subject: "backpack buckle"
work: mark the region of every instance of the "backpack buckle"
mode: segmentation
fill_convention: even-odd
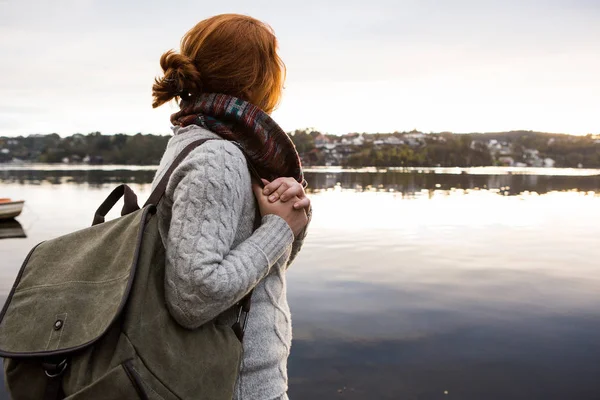
[[[244,335],[247,324],[249,311],[250,311],[251,299],[252,291],[247,296],[242,299],[238,304],[239,309],[236,321],[233,325],[232,328],[240,342],[243,340]]]
[[[47,377],[51,378],[55,378],[61,376],[64,372],[66,369],[68,365],[67,359],[63,359],[60,363],[56,364],[52,363],[43,363],[42,365],[45,373]]]
[[[236,321],[232,327],[237,337],[240,341],[240,343],[243,339],[247,323],[248,317],[248,311],[244,310],[244,308],[240,306],[239,308],[238,315]]]

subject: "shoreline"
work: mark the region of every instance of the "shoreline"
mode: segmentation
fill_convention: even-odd
[[[315,166],[304,168],[304,172],[311,173],[406,173],[453,175],[527,175],[550,176],[600,176],[600,169],[579,168],[547,168],[525,167],[498,167],[494,166],[472,167],[376,167],[344,168],[340,166]],[[0,164],[0,171],[117,171],[155,171],[159,165],[111,165],[67,164],[23,163]]]

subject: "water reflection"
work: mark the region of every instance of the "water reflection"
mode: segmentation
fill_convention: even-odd
[[[554,191],[566,191],[574,189],[580,191],[600,191],[600,176],[549,176],[527,175],[484,175],[417,173],[392,172],[384,173],[369,173],[343,172],[341,173],[307,173],[306,178],[309,183],[309,188],[315,191],[324,190],[339,185],[343,189],[351,189],[357,191],[369,191],[373,190],[386,191],[393,190],[409,197],[422,191],[446,191],[454,189],[489,190],[496,190],[503,195],[516,195],[526,192],[532,192],[543,194]]]
[[[8,220],[0,220],[0,239],[21,238],[26,238],[26,235],[24,229],[18,221],[14,219],[10,219]]]
[[[16,183],[26,185],[46,183],[55,184],[87,184],[93,187],[99,187],[105,184],[116,183],[151,183],[156,172],[152,170],[0,170],[0,182],[5,183]]]
[[[597,176],[554,176],[430,174],[404,173],[308,172],[314,215],[304,249],[288,273],[288,293],[295,332],[289,363],[290,399],[600,399],[600,342],[597,335],[600,330],[600,276],[598,272],[600,221],[600,180]],[[26,229],[28,238],[0,240],[0,296],[6,295],[24,257],[37,242],[90,225],[93,212],[116,182],[129,181],[141,200],[147,196],[154,171],[14,171],[0,174],[4,195],[26,199],[28,205],[19,220]]]
[[[454,189],[477,190],[491,190],[502,195],[517,195],[527,192],[542,194],[554,191],[564,191],[575,190],[585,192],[600,192],[600,175],[574,176],[530,175],[480,175],[427,173],[392,171],[386,173],[350,171],[346,172],[307,172],[305,176],[309,184],[308,191],[316,192],[337,187],[346,190],[359,191],[393,191],[409,197],[422,192],[447,191]],[[87,184],[93,187],[99,187],[106,184],[121,183],[147,184],[152,182],[155,170],[144,170],[28,170],[0,170],[0,183],[37,184],[45,183],[56,184]]]
[[[519,399],[527,400],[536,399],[597,399],[599,393],[597,376],[600,371],[597,360],[600,353],[600,342],[595,334],[600,326],[600,320],[586,321],[585,316],[539,319],[518,326],[492,327],[483,325],[467,326],[445,333],[387,340],[350,342],[335,340],[295,340],[289,370],[291,378],[290,391],[292,397],[304,399],[488,399],[492,400]],[[555,334],[539,337],[530,333],[546,330]]]

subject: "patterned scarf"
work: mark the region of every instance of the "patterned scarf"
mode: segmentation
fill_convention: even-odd
[[[304,183],[300,158],[292,141],[273,119],[259,108],[247,102],[232,96],[220,94],[201,94],[190,102],[182,101],[181,110],[171,116],[172,124],[184,127],[190,125],[197,125],[205,128],[225,139],[233,142],[240,147],[259,176],[271,181],[279,177],[292,177],[300,183]]]

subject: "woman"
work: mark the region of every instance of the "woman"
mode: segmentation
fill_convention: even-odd
[[[252,304],[243,341],[244,353],[234,395],[239,399],[266,400],[287,398],[287,363],[291,342],[290,310],[287,303],[285,271],[301,248],[310,216],[310,202],[304,193],[302,171],[298,155],[291,141],[269,116],[280,100],[285,69],[277,53],[277,41],[271,29],[263,23],[247,16],[228,14],[216,16],[200,22],[182,38],[180,54],[169,50],[159,60],[165,75],[156,80],[153,88],[154,108],[174,99],[180,100],[180,111],[171,116],[174,135],[169,142],[153,184],[158,182],[173,160],[186,145],[199,139],[226,139],[207,141],[191,152],[172,174],[163,200],[159,206],[160,233],[167,252],[165,284],[167,305],[173,317],[184,327],[194,329],[215,318],[222,323],[232,323],[236,318],[234,305],[253,289]],[[252,179],[250,167],[263,179],[264,188]],[[256,206],[260,210],[260,226],[253,232]]]

